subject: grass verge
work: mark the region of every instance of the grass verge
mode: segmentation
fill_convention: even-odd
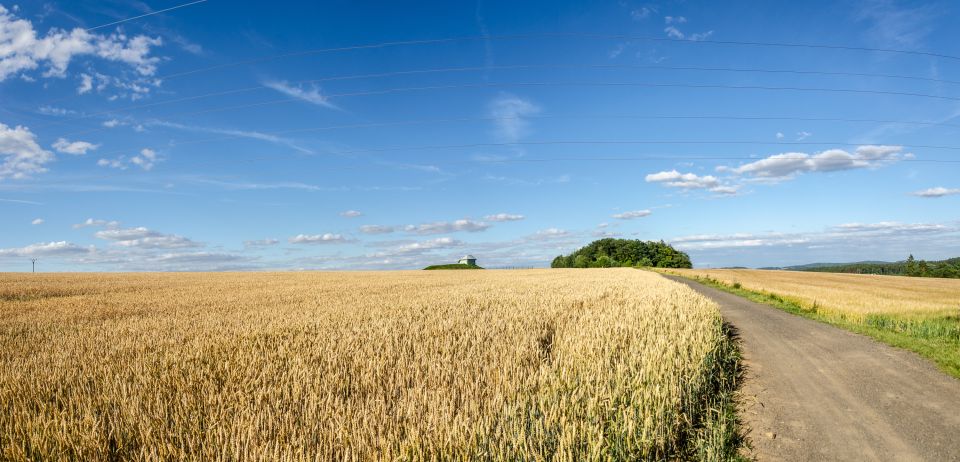
[[[819,321],[857,333],[865,335],[892,346],[912,351],[932,361],[943,371],[960,379],[960,317],[954,316],[926,317],[898,316],[881,314],[871,314],[859,319],[848,317],[841,313],[828,312],[816,304],[811,305],[772,293],[755,291],[742,287],[739,283],[727,284],[712,278],[692,277],[667,271],[657,271],[669,275],[683,277],[742,297],[755,302],[766,304],[803,317]]]

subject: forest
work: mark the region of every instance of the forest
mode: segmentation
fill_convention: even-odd
[[[890,275],[896,275],[916,277],[960,278],[960,257],[937,261],[916,260],[911,254],[906,260],[895,262],[866,262],[843,264],[835,264],[787,268],[793,270],[821,272]]]
[[[692,264],[688,255],[661,241],[647,241],[623,239],[605,238],[593,242],[567,255],[558,256],[552,261],[551,268],[593,268],[642,266],[651,267],[674,268],[691,268]]]

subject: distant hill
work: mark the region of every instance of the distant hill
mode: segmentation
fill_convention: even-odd
[[[921,277],[956,278],[960,278],[960,257],[937,261],[915,260],[911,254],[906,260],[894,262],[874,261],[866,261],[846,263],[815,263],[777,268],[768,267],[763,269],[777,269],[795,271],[826,272],[861,274],[894,275]]]
[[[476,265],[461,264],[457,263],[458,264],[451,264],[431,265],[423,269],[425,270],[474,270],[485,269],[481,267]]]

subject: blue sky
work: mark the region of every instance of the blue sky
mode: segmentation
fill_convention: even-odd
[[[837,2],[459,2],[382,3],[202,1],[174,1],[99,1],[0,3],[0,271],[27,271],[32,257],[44,271],[288,269],[411,269],[472,254],[489,267],[547,266],[552,258],[604,236],[667,241],[688,252],[697,266],[767,266],[829,261],[951,257],[960,255],[960,40],[958,6],[952,2],[843,1]]]

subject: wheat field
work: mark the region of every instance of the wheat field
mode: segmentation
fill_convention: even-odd
[[[807,307],[816,307],[820,311],[855,318],[872,314],[930,316],[960,315],[960,279],[922,278],[899,276],[739,269],[672,269],[664,271],[691,277],[711,278],[728,285],[739,283],[744,289],[775,294],[792,299]]]
[[[626,269],[423,272],[148,274],[0,274],[0,458],[7,460],[590,460],[685,459],[720,460],[731,456],[733,425],[728,412],[736,350],[724,332],[717,306],[686,287],[649,272]]]

